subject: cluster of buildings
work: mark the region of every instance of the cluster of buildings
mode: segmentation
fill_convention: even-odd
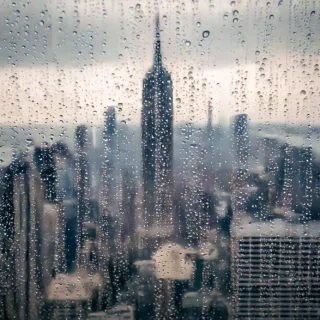
[[[1,169],[0,246],[0,319],[234,319],[319,319],[320,291],[320,226],[319,217],[320,165],[311,147],[296,146],[264,132],[250,133],[247,115],[241,114],[233,118],[230,131],[212,126],[212,106],[208,110],[208,123],[199,143],[194,142],[192,128],[184,129],[186,156],[178,175],[174,171],[173,95],[171,77],[162,64],[159,20],[157,18],[154,61],[143,82],[143,102],[141,128],[141,180],[127,168],[122,166],[115,107],[106,110],[100,155],[94,166],[90,161],[91,147],[88,136],[88,127],[81,125],[76,128],[74,152],[64,143],[38,146],[29,138],[26,153],[17,155],[11,164]]]

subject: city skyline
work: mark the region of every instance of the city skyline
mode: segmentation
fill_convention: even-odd
[[[3,10],[9,13],[4,25],[11,38],[0,40],[0,52],[9,55],[9,63],[0,58],[0,67],[5,71],[0,77],[0,96],[11,107],[0,112],[4,122],[0,129],[0,320],[57,320],[76,319],[178,320],[305,319],[318,319],[320,315],[320,147],[318,40],[320,5],[303,0],[272,0],[265,2],[210,0],[147,2],[83,2],[53,4],[47,0],[38,0],[40,16],[34,4],[14,2]]]

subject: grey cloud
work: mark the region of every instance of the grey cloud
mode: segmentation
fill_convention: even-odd
[[[151,56],[152,45],[153,15],[146,10],[137,10],[129,6],[123,15],[113,11],[110,6],[106,9],[97,5],[97,8],[75,7],[55,7],[46,2],[36,0],[27,5],[21,2],[3,9],[0,14],[0,27],[2,31],[0,41],[0,65],[5,66],[13,64],[17,66],[25,66],[53,64],[72,67],[101,62],[143,62],[146,56]],[[199,15],[201,23],[199,27],[192,11],[182,13],[175,11],[161,14],[164,57],[173,65],[178,60],[185,60],[191,63],[209,67],[222,66],[232,63],[238,58],[248,62],[256,62],[256,52],[285,55],[288,49],[288,44],[284,42],[296,38],[296,45],[288,43],[292,49],[304,47],[312,52],[319,44],[319,40],[315,38],[319,31],[318,16],[310,17],[310,12],[304,8],[300,10],[292,9],[292,27],[289,31],[289,7],[278,8],[276,4],[271,9],[257,4],[257,8],[245,8],[235,15],[233,8],[211,8]],[[299,29],[299,21],[303,21],[305,26],[296,35],[292,32]],[[204,30],[210,30],[210,36],[204,40],[202,35]]]

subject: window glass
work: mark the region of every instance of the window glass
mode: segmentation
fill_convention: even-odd
[[[164,1],[103,0],[71,1],[61,0],[3,1],[0,12],[0,95],[2,107],[0,115],[0,320],[69,319],[190,319],[320,319],[320,175],[319,64],[320,2],[315,0],[184,0]]]

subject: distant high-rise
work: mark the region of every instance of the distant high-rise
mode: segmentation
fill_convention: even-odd
[[[160,34],[159,17],[156,17],[156,30],[155,49],[153,65],[152,69],[148,72],[143,81],[143,97],[142,120],[142,165],[143,177],[144,199],[144,221],[147,228],[157,224],[163,226],[167,224],[171,224],[172,207],[173,165],[173,94],[171,76],[164,67],[162,63]]]
[[[102,170],[101,174],[102,178],[101,187],[100,197],[101,207],[101,213],[104,217],[109,214],[113,215],[117,214],[117,208],[117,203],[116,199],[117,195],[118,170],[116,169],[117,157],[117,135],[116,118],[116,114],[115,107],[109,107],[105,113],[105,126],[103,132],[103,151]]]
[[[6,278],[2,278],[1,291],[6,295],[0,306],[1,310],[0,314],[1,318],[8,319],[36,319],[41,318],[41,314],[43,291],[43,277],[41,249],[43,242],[42,226],[43,220],[43,203],[44,195],[40,177],[33,162],[32,157],[21,158],[16,159],[6,170],[5,183],[5,188],[3,196],[4,211],[1,213],[3,226],[6,233],[6,238],[1,249],[2,251],[2,257],[6,259],[6,263],[8,268],[4,269]],[[31,161],[25,161],[27,158]]]
[[[249,146],[248,127],[248,119],[247,114],[237,114],[233,119],[232,125],[233,127],[233,146],[235,154],[234,164],[237,169],[247,170],[248,165]]]
[[[76,150],[75,173],[76,188],[77,200],[77,209],[78,213],[77,216],[78,220],[77,223],[78,227],[77,234],[78,239],[77,242],[77,251],[78,255],[77,260],[79,264],[80,259],[81,248],[84,243],[85,234],[84,236],[85,229],[84,224],[85,220],[89,218],[90,212],[90,177],[88,157],[87,152],[88,137],[87,126],[81,125],[76,128],[75,139],[76,137]]]
[[[119,217],[118,203],[119,205],[118,182],[118,165],[117,160],[118,144],[117,137],[116,114],[115,107],[109,107],[104,114],[105,116],[105,123],[103,133],[103,148],[101,174],[101,181],[99,195],[99,201],[100,205],[99,212],[99,220],[98,243],[99,252],[98,256],[100,273],[104,275],[104,279],[109,279],[109,271],[108,266],[110,253],[115,251],[115,243],[114,216]],[[100,304],[101,306],[110,304],[110,285],[107,280],[99,289]]]

